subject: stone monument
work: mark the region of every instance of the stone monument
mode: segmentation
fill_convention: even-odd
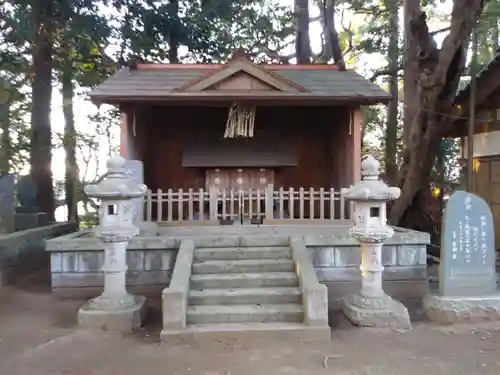
[[[442,239],[440,259],[439,282],[439,287],[433,287],[424,299],[423,303],[426,314],[430,320],[444,324],[450,324],[463,321],[486,320],[500,320],[500,294],[497,289],[496,280],[493,217],[488,204],[481,198],[473,194],[462,191],[456,191],[449,199],[445,208],[442,230]]]
[[[126,247],[130,240],[138,234],[139,230],[133,223],[134,206],[133,199],[143,196],[147,189],[145,185],[138,184],[132,179],[127,176],[125,166],[126,160],[120,156],[110,159],[107,164],[108,172],[106,177],[96,185],[89,185],[85,187],[85,193],[90,197],[100,199],[100,224],[94,231],[97,238],[104,242],[104,290],[101,295],[82,306],[78,313],[78,320],[80,325],[85,327],[130,332],[138,328],[142,325],[146,313],[145,298],[129,294],[126,289],[126,274],[127,270],[126,257]]]
[[[135,181],[138,184],[144,184],[143,162],[137,160],[127,160],[125,167],[126,168],[128,177]],[[133,199],[134,207],[134,223],[135,225],[139,224],[144,221],[143,213],[144,209],[144,201],[143,196]]]
[[[15,183],[14,178],[15,176],[11,174],[7,174],[0,177],[0,234],[10,233],[14,231],[14,191]]]
[[[389,187],[383,182],[379,180],[379,172],[380,164],[372,155],[368,155],[361,163],[362,171],[362,180],[350,188],[342,190],[345,198],[354,202],[354,212],[355,226],[349,230],[350,235],[361,245],[361,289],[356,293],[343,299],[341,307],[344,314],[355,325],[366,327],[386,327],[400,329],[411,329],[411,324],[407,308],[401,303],[393,299],[384,292],[382,283],[383,279],[382,249],[384,241],[393,236],[393,229],[387,226],[386,211],[386,205],[387,201],[399,198],[400,189],[396,187]]]
[[[32,176],[30,175],[26,175],[19,178],[16,188],[17,192],[17,199],[20,205],[15,208],[15,230],[19,231],[38,227],[49,224],[49,214],[41,211],[37,204],[37,200],[38,188]]]

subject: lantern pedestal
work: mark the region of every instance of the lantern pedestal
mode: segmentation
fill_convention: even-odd
[[[127,270],[126,255],[126,249],[128,242],[137,234],[138,228],[131,226],[117,226],[102,230],[96,230],[96,236],[103,241],[105,255],[103,271],[104,275],[104,290],[102,294],[86,303],[78,312],[79,325],[89,328],[127,332],[133,331],[141,327],[146,315],[146,298],[129,294],[126,289],[126,274]]]
[[[129,304],[119,309],[108,310],[102,309],[97,309],[94,304],[90,301],[83,305],[78,312],[78,322],[80,326],[87,328],[100,329],[105,330],[126,332],[133,332],[142,326],[147,315],[146,302],[146,298],[142,296],[133,296],[134,304]]]
[[[367,297],[362,295],[360,291],[355,294],[347,297],[343,299],[341,308],[343,313],[350,322],[358,326],[364,327],[387,328],[409,330],[412,326],[407,308],[401,303],[393,299],[385,293],[376,297]]]
[[[356,293],[343,299],[342,304],[342,310],[344,314],[351,323],[364,327],[385,327],[397,329],[411,329],[411,322],[407,308],[401,303],[393,299],[384,292],[382,285],[382,277],[384,268],[382,264],[382,245],[387,236],[393,235],[386,230],[391,228],[381,228],[383,232],[374,233],[368,238],[351,230],[351,235],[360,242],[362,251],[362,261],[360,266],[361,276],[361,289]]]

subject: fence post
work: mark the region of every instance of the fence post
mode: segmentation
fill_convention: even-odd
[[[210,186],[209,189],[209,212],[210,220],[217,220],[217,214],[218,210],[217,209],[217,205],[218,195],[217,190],[214,186]]]
[[[147,197],[146,202],[146,218],[147,222],[151,222],[152,220],[152,190],[148,189],[146,197]]]
[[[272,184],[268,184],[265,189],[265,218],[268,219],[273,219],[274,217],[274,185]]]

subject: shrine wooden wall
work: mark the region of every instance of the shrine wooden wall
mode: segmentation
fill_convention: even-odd
[[[311,187],[340,188],[349,186],[358,172],[359,162],[355,161],[355,137],[359,138],[359,131],[355,133],[352,112],[346,107],[258,107],[255,128],[255,140],[265,140],[286,138],[292,143],[297,159],[297,165],[293,166],[275,167],[275,187]],[[182,164],[183,151],[192,140],[214,137],[221,139],[224,133],[228,107],[148,106],[143,105],[135,107],[122,107],[122,110],[129,114],[126,128],[138,158],[144,162],[144,170],[145,182],[150,189],[171,189],[205,188],[205,168],[185,167]],[[135,118],[135,124],[131,124],[131,118]]]
[[[495,243],[496,249],[500,249],[500,155],[494,155],[475,158],[474,183],[473,192],[483,198],[489,205],[492,211],[494,221],[495,233]]]

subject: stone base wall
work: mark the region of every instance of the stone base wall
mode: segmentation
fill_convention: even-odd
[[[13,282],[20,277],[48,265],[49,261],[48,254],[45,252],[46,240],[76,231],[76,225],[68,223],[58,223],[50,225],[6,234],[0,235],[0,286],[8,284]]]
[[[103,246],[85,233],[76,233],[49,242],[47,248],[51,255],[52,291],[67,297],[93,297],[101,292],[103,284],[103,276],[100,271],[104,260]],[[338,300],[342,297],[358,290],[360,285],[360,275],[361,249],[347,236],[341,236],[325,238],[318,236],[304,236],[305,242],[310,253],[319,281],[328,287],[330,311],[338,308]],[[423,297],[427,288],[426,263],[426,244],[429,238],[424,234],[410,231],[410,236],[394,238],[383,248],[384,278],[384,286],[389,294],[399,300],[419,298]],[[160,295],[162,290],[169,284],[171,274],[173,270],[180,240],[170,237],[154,236],[152,237],[138,237],[131,241],[128,247],[127,259],[129,268],[127,282],[131,292],[139,292],[146,295]],[[197,246],[232,246],[231,242],[239,243],[256,241],[255,237],[239,237],[238,241],[229,237],[215,237],[195,240]],[[288,238],[279,238],[280,244]]]
[[[104,276],[101,271],[104,261],[104,251],[100,249],[91,250],[50,252],[52,290],[65,297],[94,297],[102,291]],[[132,292],[136,291],[148,295],[161,292],[169,284],[177,253],[177,249],[128,249],[127,254],[128,271],[127,276],[127,285]]]
[[[426,244],[407,244],[397,245],[391,244],[383,247],[382,254],[382,259],[385,269],[383,274],[384,282],[384,288],[388,294],[399,300],[414,299],[422,298],[425,294],[427,287],[427,267]],[[309,247],[319,281],[328,287],[330,311],[339,308],[339,299],[359,290],[361,280],[359,267],[361,260],[361,248],[354,246],[339,246],[335,247]]]

